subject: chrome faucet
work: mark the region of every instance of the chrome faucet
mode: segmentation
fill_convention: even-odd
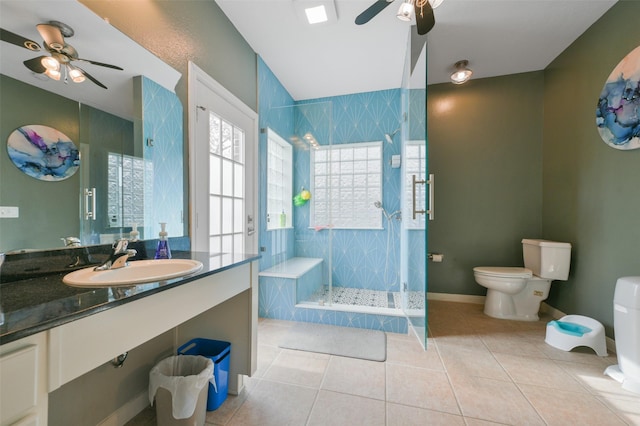
[[[111,254],[107,260],[103,264],[98,266],[93,269],[96,271],[100,271],[114,269],[118,269],[127,266],[128,258],[136,255],[137,251],[133,249],[127,249],[128,241],[127,239],[121,239],[113,243],[113,249]]]
[[[65,237],[60,239],[65,243],[65,247],[80,247],[81,245],[81,241],[79,238],[75,237]]]

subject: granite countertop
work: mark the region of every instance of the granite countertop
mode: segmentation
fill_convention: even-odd
[[[99,288],[80,288],[68,286],[62,282],[63,277],[73,269],[61,271],[53,269],[52,273],[22,279],[10,280],[4,279],[0,284],[0,345],[106,310],[110,309],[207,276],[259,259],[260,255],[250,254],[222,254],[211,257],[207,253],[188,251],[173,251],[173,258],[193,259],[203,262],[203,269],[191,275],[165,281],[126,286]]]

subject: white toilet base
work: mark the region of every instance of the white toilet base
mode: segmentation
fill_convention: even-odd
[[[538,313],[539,307],[539,302],[534,312],[522,313],[517,313],[514,299],[512,296],[502,292],[488,288],[484,306],[484,313],[489,316],[495,318],[522,321],[538,321],[539,319]]]

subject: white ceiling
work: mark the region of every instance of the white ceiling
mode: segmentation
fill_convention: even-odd
[[[215,0],[250,45],[263,59],[293,97],[299,100],[401,87],[409,24],[394,18],[401,0],[397,0],[367,24],[360,26],[354,24],[355,17],[376,0],[335,0],[338,22],[311,27],[301,19],[294,4],[300,1],[311,4],[316,0]],[[461,59],[468,59],[475,79],[543,69],[618,0],[445,0],[434,12],[436,24],[428,36],[428,84],[447,82],[454,63]]]

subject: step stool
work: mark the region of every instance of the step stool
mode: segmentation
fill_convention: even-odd
[[[554,347],[566,351],[570,351],[575,348],[581,346],[585,346],[594,350],[598,356],[607,356],[604,328],[602,324],[596,320],[591,318],[579,315],[567,315],[558,320],[551,321],[547,324],[545,342]]]

